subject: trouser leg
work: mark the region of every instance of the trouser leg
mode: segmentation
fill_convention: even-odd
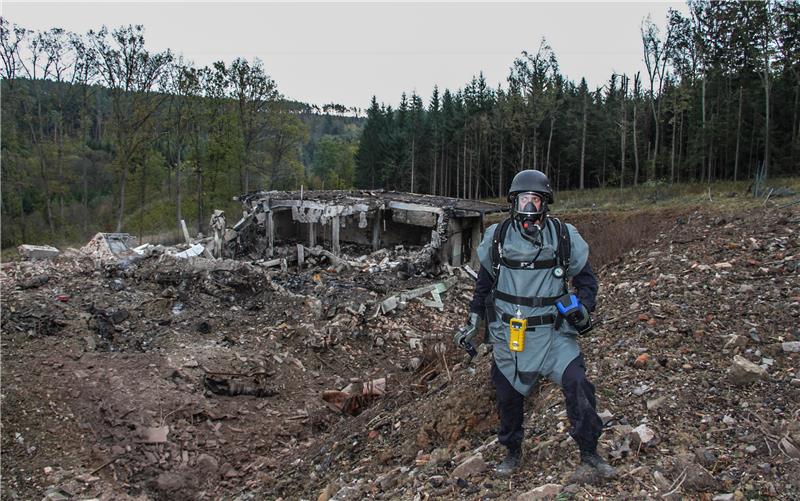
[[[582,355],[578,355],[567,367],[562,376],[562,391],[565,397],[567,413],[571,423],[570,435],[577,443],[582,452],[595,452],[603,426],[601,418],[597,415],[596,408],[595,387],[586,377],[586,370]]]
[[[522,426],[524,417],[524,396],[514,388],[493,362],[491,370],[491,378],[496,390],[497,401],[497,405],[500,421],[500,425],[498,433],[498,441],[507,447],[512,449],[520,447],[523,439],[523,430]]]

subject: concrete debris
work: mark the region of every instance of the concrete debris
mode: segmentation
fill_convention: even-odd
[[[383,395],[386,390],[386,378],[380,378],[365,383],[361,382],[357,382],[351,383],[341,390],[325,390],[322,394],[322,398],[331,409],[350,415],[355,416],[359,414],[375,399]]]
[[[466,479],[472,476],[482,473],[487,470],[487,465],[483,457],[483,453],[478,453],[470,456],[463,460],[451,473],[451,477],[456,478]]]
[[[45,274],[40,274],[42,275],[37,275],[25,280],[19,282],[18,287],[23,290],[37,288],[42,286],[46,284],[50,280],[50,276]]]
[[[800,341],[793,341],[791,342],[783,342],[781,346],[782,346],[782,350],[785,352],[796,353],[800,352]]]
[[[17,250],[20,256],[24,259],[36,260],[37,259],[48,259],[56,257],[60,254],[59,249],[51,246],[43,246],[23,244],[23,245],[18,246]]]
[[[226,252],[214,257],[214,235],[171,246],[131,246],[131,255],[99,263],[93,256],[65,249],[54,259],[3,262],[0,268],[3,359],[3,494],[14,499],[42,499],[48,491],[57,499],[313,499],[324,490],[328,499],[514,499],[538,486],[564,484],[543,495],[567,499],[708,499],[725,492],[735,498],[797,499],[800,381],[796,344],[800,299],[796,281],[800,252],[796,221],[800,212],[732,211],[722,226],[703,209],[675,209],[648,215],[568,215],[592,245],[593,261],[604,250],[593,239],[634,232],[637,248],[593,262],[601,283],[595,334],[580,340],[605,425],[599,450],[622,474],[613,482],[596,482],[590,467],[582,476],[570,477],[579,460],[559,386],[543,382],[526,402],[525,461],[510,482],[500,481],[474,457],[480,451],[489,466],[503,460],[504,448],[496,442],[497,417],[494,391],[486,381],[493,361],[485,346],[469,367],[451,343],[454,326],[467,317],[474,280],[462,265],[472,262],[472,228],[479,219],[442,206],[401,213],[382,201],[384,212],[339,215],[339,252],[332,246],[334,214],[297,204],[298,218],[316,218],[314,246],[308,241],[311,223],[292,219],[292,209],[277,208],[278,201],[220,234]],[[434,249],[433,226],[450,213],[446,234],[438,234],[440,249],[453,241],[456,219],[462,225],[461,266],[451,266],[452,246],[437,267],[411,268],[420,252]],[[725,373],[736,354],[768,368],[768,375],[747,386],[731,385]],[[391,378],[391,390],[377,396],[365,382]],[[207,250],[195,257],[176,259],[172,256],[199,244]],[[372,316],[389,297],[397,303],[388,315]],[[372,248],[373,216],[380,217],[378,250]],[[271,256],[266,229],[271,211],[275,230]],[[320,396],[335,388],[331,405]],[[445,293],[436,286],[456,277]],[[361,243],[350,241],[351,232],[363,236]],[[741,336],[723,350],[732,333]],[[298,270],[298,243],[304,258]],[[281,392],[266,399],[265,389]],[[676,216],[690,222],[676,227]]]
[[[654,439],[656,435],[654,431],[645,424],[641,424],[632,430],[638,439],[641,444],[646,445],[650,443]]]
[[[188,258],[195,257],[202,255],[206,248],[201,244],[195,244],[185,251],[179,252],[173,255],[175,258],[184,259]]]
[[[765,369],[754,363],[739,355],[736,355],[733,360],[733,363],[729,370],[729,380],[735,385],[745,385],[753,383],[763,377],[766,373]]]
[[[411,299],[417,299],[425,306],[438,309],[440,311],[444,310],[441,295],[452,287],[458,280],[454,277],[449,277],[446,280],[401,293],[397,295],[392,295],[381,301],[379,307],[374,314],[372,318],[376,317],[380,314],[384,315],[394,310],[399,307],[404,307]],[[432,299],[428,299],[421,297],[429,293],[431,294]]]
[[[421,246],[420,250],[407,257],[400,276],[410,276],[420,274],[439,275],[442,263],[458,266],[475,257],[475,253],[484,225],[483,219],[486,214],[502,212],[505,208],[496,204],[443,197],[381,191],[322,191],[288,192],[270,191],[253,193],[237,197],[244,205],[245,215],[233,228],[237,233],[235,240],[224,243],[235,256],[246,254],[272,258],[278,241],[290,239],[295,241],[306,240],[309,247],[315,247],[319,239],[333,255],[341,256],[343,245],[369,246],[375,251],[400,244]],[[470,242],[469,255],[464,255],[464,242]]]
[[[169,426],[160,426],[158,427],[146,427],[139,430],[140,441],[144,443],[166,443],[169,430]]]
[[[137,246],[136,238],[127,233],[101,233],[96,234],[80,251],[101,262],[115,261],[135,254],[132,249]]]
[[[563,487],[561,484],[546,484],[528,491],[517,496],[516,501],[530,501],[552,499],[556,499]]]

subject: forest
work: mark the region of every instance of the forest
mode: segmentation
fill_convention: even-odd
[[[242,58],[198,68],[169,51],[157,53],[146,49],[144,26],[124,26],[110,31],[106,28],[80,35],[57,28],[36,33],[2,19],[2,178],[3,248],[21,243],[79,243],[98,231],[127,231],[140,237],[174,232],[183,218],[194,232],[205,232],[210,214],[219,207],[238,217],[242,207],[233,197],[257,189],[296,189],[302,184],[312,188],[344,188],[352,184],[355,151],[362,124],[360,110],[333,103],[320,106],[285,99],[259,60],[249,61]]]
[[[612,74],[602,86],[590,89],[584,78],[576,83],[560,72],[556,53],[543,38],[535,51],[524,51],[511,64],[506,84],[492,88],[480,72],[460,90],[433,88],[427,105],[417,93],[403,94],[396,109],[373,98],[366,111],[333,103],[321,106],[286,100],[260,60],[235,59],[200,68],[172,52],[148,50],[143,26],[125,26],[76,34],[58,28],[36,33],[2,18],[2,248],[24,243],[68,243],[81,241],[97,231],[124,230],[141,237],[174,230],[183,218],[195,232],[205,232],[212,209],[221,208],[238,215],[237,195],[259,189],[311,189],[380,188],[468,198],[502,197],[512,175],[525,167],[546,171],[557,190],[692,181],[736,180],[797,173],[800,154],[800,8],[799,2],[689,2],[688,16],[672,9],[664,21],[642,20],[641,47],[646,73]]]
[[[640,27],[645,74],[611,74],[603,86],[590,89],[583,78],[576,84],[560,72],[556,53],[543,38],[536,52],[523,52],[511,65],[506,86],[490,87],[481,73],[458,91],[433,89],[427,107],[416,93],[403,94],[397,110],[372,100],[357,155],[356,186],[379,187],[468,198],[502,197],[515,172],[529,167],[547,172],[556,189],[575,189],[689,181],[739,180],[753,177],[757,171],[765,176],[797,173],[800,156],[800,124],[798,120],[800,89],[800,2],[719,2],[689,1],[689,15],[671,9],[664,24],[645,19]]]

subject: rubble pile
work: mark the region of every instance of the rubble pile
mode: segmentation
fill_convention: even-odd
[[[599,269],[601,289],[597,328],[582,341],[590,375],[598,387],[599,409],[607,427],[601,441],[601,451],[620,470],[619,480],[606,483],[578,465],[577,447],[567,433],[569,425],[560,389],[545,381],[528,401],[524,467],[508,482],[496,478],[490,469],[502,459],[504,451],[496,444],[494,402],[488,375],[490,361],[485,354],[468,366],[458,356],[418,368],[415,399],[396,409],[371,409],[348,423],[303,461],[278,488],[258,489],[258,495],[292,497],[319,493],[320,499],[459,499],[464,498],[539,499],[548,495],[582,499],[646,497],[719,499],[800,498],[800,367],[799,348],[800,282],[796,281],[800,258],[799,213],[763,212],[753,219],[729,214],[686,213],[668,221],[669,226],[652,242]],[[737,377],[739,363],[745,363],[758,376]],[[466,316],[466,304],[462,304],[458,319]]]
[[[273,255],[245,261],[206,255],[178,256],[198,242],[173,248],[129,245],[104,259],[72,249],[52,258],[2,264],[2,491],[7,499],[475,499],[683,497],[707,499],[800,498],[800,281],[799,209],[765,209],[743,214],[699,212],[651,216],[658,236],[597,269],[601,286],[595,329],[581,340],[606,426],[600,449],[619,471],[618,479],[605,483],[579,468],[560,389],[544,381],[528,401],[524,463],[517,475],[502,481],[491,472],[505,453],[495,440],[496,415],[486,345],[472,362],[452,346],[452,332],[467,316],[474,280],[465,270],[442,263],[437,275],[407,267],[426,246],[394,246],[376,251],[343,242],[338,255],[318,245],[275,245]]]

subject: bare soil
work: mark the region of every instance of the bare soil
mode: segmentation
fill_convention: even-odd
[[[378,302],[392,294],[439,281],[449,276],[400,278],[397,273],[318,267],[302,271],[270,271],[248,262],[211,272],[164,255],[105,266],[75,252],[47,262],[5,262],[2,271],[2,492],[5,499],[510,499],[544,484],[557,484],[563,499],[681,497],[706,500],[723,493],[734,499],[800,499],[800,353],[785,351],[785,344],[800,340],[799,209],[757,209],[746,214],[688,210],[653,213],[569,216],[595,249],[593,259],[601,284],[596,328],[581,341],[607,427],[600,450],[620,472],[616,480],[603,482],[589,475],[573,476],[579,462],[559,389],[545,381],[528,400],[524,465],[511,479],[498,479],[491,470],[505,452],[493,441],[497,420],[486,349],[470,366],[450,342],[453,331],[466,318],[473,281],[456,269],[457,283],[443,294],[443,312],[413,300],[391,314],[372,316]],[[321,398],[322,392],[385,377],[386,394],[351,400],[352,415],[334,410]],[[727,373],[737,354],[764,368],[764,374],[747,384],[735,384]],[[453,474],[458,465],[479,452],[487,468],[467,475]],[[225,383],[231,395],[213,393],[215,381]],[[654,435],[645,441],[633,429],[643,425]]]

